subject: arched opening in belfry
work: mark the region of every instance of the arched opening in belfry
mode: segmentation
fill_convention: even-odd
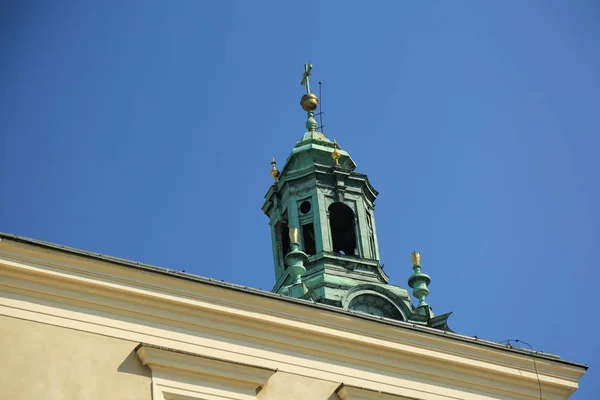
[[[332,203],[328,208],[333,247],[333,251],[346,255],[355,255],[356,245],[356,238],[354,217],[354,213],[350,207],[340,202]]]
[[[285,256],[290,250],[290,244],[291,244],[289,236],[289,229],[287,221],[282,221],[280,224],[280,231],[281,245],[282,257],[285,258]]]
[[[285,267],[285,260],[284,262],[285,257],[290,250],[290,246],[291,242],[289,236],[289,231],[287,210],[286,209],[282,215],[282,220],[276,224],[276,233],[278,237],[279,244],[281,253],[281,261],[283,266]]]

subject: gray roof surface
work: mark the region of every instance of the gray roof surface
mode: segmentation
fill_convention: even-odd
[[[151,272],[202,283],[274,299],[327,310],[338,313],[346,314],[355,317],[379,322],[403,328],[446,337],[475,344],[546,359],[588,369],[587,365],[570,361],[562,360],[558,355],[516,347],[483,339],[440,330],[407,322],[390,319],[344,309],[307,300],[295,298],[262,290],[203,277],[188,273],[124,259],[91,252],[43,241],[0,232],[0,239],[6,239],[94,259],[110,262]]]

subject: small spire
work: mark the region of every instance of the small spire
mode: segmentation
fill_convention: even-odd
[[[315,131],[318,125],[314,117],[314,112],[317,108],[319,103],[318,99],[316,95],[310,92],[310,76],[313,65],[308,63],[303,66],[305,70],[303,74],[303,78],[300,84],[306,87],[306,94],[303,95],[300,102],[301,107],[307,112],[308,118],[306,125],[307,130],[312,132]]]
[[[340,147],[335,138],[333,143],[334,149],[331,155],[331,158],[335,161],[336,165],[339,165],[339,158],[341,157],[340,148]]]
[[[411,258],[414,273],[409,277],[408,284],[413,290],[413,296],[419,300],[417,307],[417,313],[425,315],[429,315],[429,306],[426,302],[426,298],[429,293],[428,285],[430,284],[431,278],[427,275],[421,272],[420,255],[417,251],[412,251]]]
[[[273,157],[271,162],[272,168],[270,172],[271,177],[276,181],[277,181],[280,174],[280,173],[276,166],[276,162],[274,157]]]
[[[308,256],[304,252],[300,251],[300,246],[298,240],[299,237],[298,228],[294,228],[290,227],[289,230],[290,245],[291,249],[289,253],[285,257],[285,262],[288,266],[290,273],[294,278],[292,285],[302,284],[301,276],[306,272],[306,267],[303,265],[308,262]]]
[[[418,265],[420,265],[420,253],[416,251],[413,251],[411,254],[411,259],[413,266]]]

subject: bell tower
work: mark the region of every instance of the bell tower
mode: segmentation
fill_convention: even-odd
[[[389,278],[384,271],[380,262],[374,211],[374,203],[378,194],[366,175],[357,172],[355,163],[347,151],[341,148],[335,139],[331,141],[322,133],[317,131],[317,123],[313,115],[319,104],[317,96],[310,91],[311,64],[305,64],[302,83],[306,90],[299,103],[307,114],[306,131],[300,141],[294,146],[281,171],[277,169],[276,160],[272,159],[271,177],[275,180],[266,195],[262,209],[270,220],[270,224],[276,280],[273,292],[309,299],[321,303],[399,320],[407,320],[431,326],[445,326],[446,316],[434,317],[428,304],[423,300],[417,308],[413,306],[406,289],[388,284]],[[293,274],[289,266],[290,253],[303,255],[305,271],[299,277],[296,261]],[[425,293],[422,287],[418,294]],[[297,255],[292,259],[299,260]]]

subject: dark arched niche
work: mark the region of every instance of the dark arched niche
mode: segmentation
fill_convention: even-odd
[[[386,298],[375,293],[365,293],[367,294],[362,294],[355,297],[349,302],[348,307],[351,310],[361,312],[372,315],[384,317],[399,320],[404,320],[402,313]]]
[[[356,238],[354,222],[354,213],[350,207],[340,202],[335,202],[328,207],[332,239],[333,251],[336,252],[347,255],[355,255],[356,245]]]

